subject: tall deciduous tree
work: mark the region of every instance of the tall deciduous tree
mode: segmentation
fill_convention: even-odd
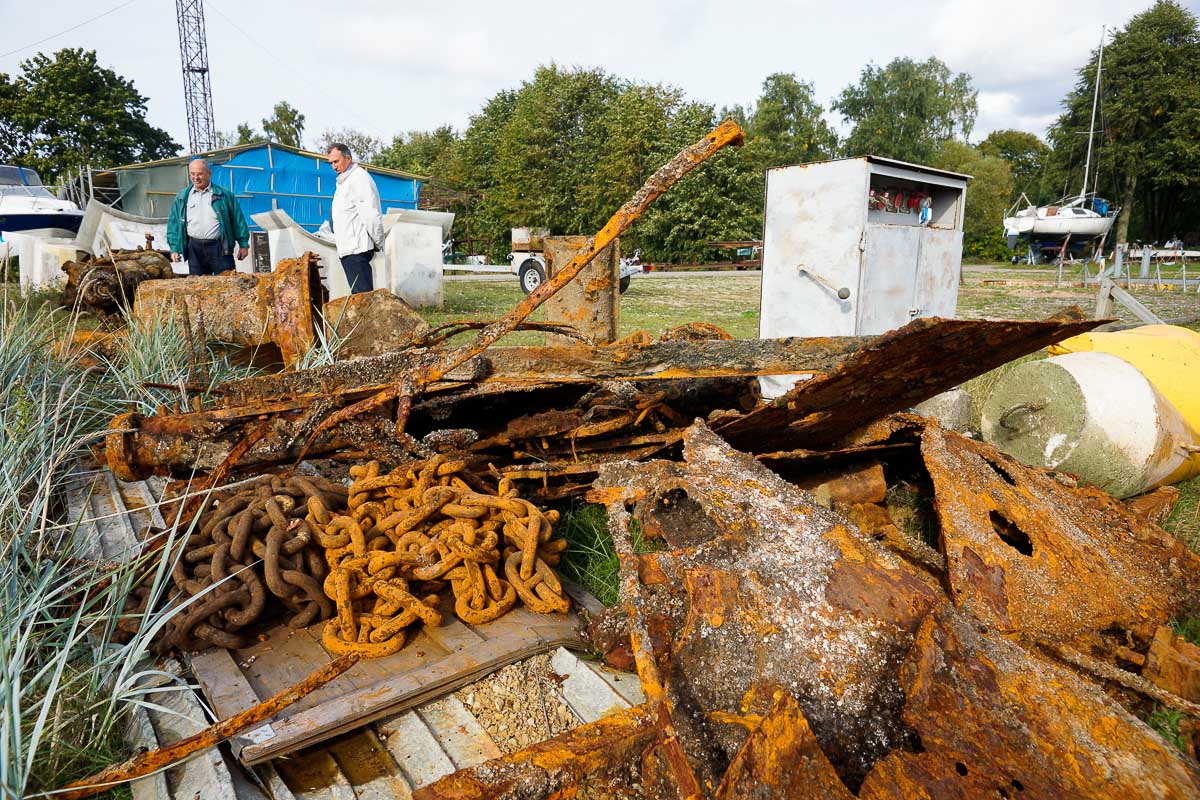
[[[305,122],[305,116],[285,101],[280,101],[274,107],[272,117],[262,119],[263,130],[270,139],[278,143],[298,148],[302,147],[302,139]]]
[[[423,175],[435,176],[445,179],[455,170],[452,162],[461,141],[450,125],[442,125],[432,131],[413,131],[395,136],[390,145],[382,149],[372,163],[376,165]]]
[[[1011,169],[1014,194],[1025,193],[1033,203],[1037,204],[1054,199],[1046,195],[1046,170],[1051,152],[1051,148],[1036,135],[1025,131],[1009,129],[993,131],[979,144],[978,149],[984,155],[1003,159]]]
[[[45,180],[52,180],[84,165],[115,166],[173,156],[181,149],[166,132],[146,122],[147,99],[138,92],[131,81],[98,64],[95,51],[68,48],[49,56],[40,53],[21,64],[22,73],[13,78],[0,74],[0,159],[36,168]]]
[[[758,140],[759,155],[766,167],[805,163],[829,158],[837,151],[838,137],[823,118],[824,109],[814,98],[812,84],[799,80],[794,74],[775,73],[764,79],[762,93],[747,120],[747,130],[750,137]]]
[[[362,131],[350,128],[326,129],[317,140],[315,151],[325,153],[331,143],[344,143],[350,148],[355,160],[372,164],[376,164],[380,155],[384,149],[383,143],[380,139]]]
[[[968,183],[964,220],[964,233],[963,250],[966,255],[986,259],[1003,259],[1006,255],[1002,221],[1012,193],[1013,182],[1009,162],[997,156],[986,155],[983,150],[961,142],[951,140],[945,143],[933,159],[932,166],[973,176]]]
[[[872,63],[863,69],[858,83],[844,89],[832,106],[853,126],[844,148],[849,155],[873,154],[918,163],[928,163],[947,141],[955,138],[968,139],[977,115],[977,92],[973,89],[970,76],[965,73],[955,74],[940,60],[932,57],[921,63],[908,58],[897,58],[881,69]]]
[[[1123,209],[1116,230],[1116,242],[1127,242],[1131,226],[1142,239],[1161,241],[1174,235],[1197,232],[1196,214],[1200,209],[1200,141],[1196,135],[1200,121],[1200,27],[1195,14],[1173,0],[1158,0],[1150,9],[1132,18],[1104,50],[1100,89],[1101,107],[1091,169],[1088,191],[1097,177],[1099,193],[1118,198]],[[1069,176],[1071,192],[1081,185],[1087,138],[1077,132],[1088,131],[1099,50],[1080,70],[1078,84],[1064,102],[1065,110],[1050,133],[1056,159]]]

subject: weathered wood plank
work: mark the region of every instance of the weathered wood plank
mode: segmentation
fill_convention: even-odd
[[[411,788],[399,767],[374,732],[368,727],[337,739],[330,743],[327,749],[332,754],[342,773],[348,779],[358,800],[405,800],[411,797]]]
[[[419,707],[416,712],[429,727],[457,769],[462,769],[502,755],[499,748],[476,719],[457,698],[451,695]]]
[[[393,676],[389,681],[353,691],[319,705],[293,713],[272,724],[275,737],[241,749],[240,756],[244,764],[254,764],[310,745],[384,716],[435,699],[509,664],[558,646],[581,647],[582,643],[574,634],[549,643],[539,636],[526,634],[522,636],[506,636],[488,640],[476,647],[456,652],[406,673]]]
[[[374,725],[390,753],[414,788],[428,784],[455,771],[455,766],[428,725],[416,711],[410,710],[397,715],[382,719]]]

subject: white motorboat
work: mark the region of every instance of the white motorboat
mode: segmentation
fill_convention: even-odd
[[[43,183],[35,170],[11,165],[0,165],[0,238],[5,231],[12,233],[23,233],[51,238],[71,238],[77,233],[83,218],[83,212],[75,203],[57,198]]]

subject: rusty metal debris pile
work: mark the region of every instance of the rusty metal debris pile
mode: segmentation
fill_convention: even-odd
[[[832,509],[698,423],[684,433],[682,460],[604,465],[589,497],[608,506],[610,529],[620,552],[622,603],[608,614],[622,622],[620,634],[596,639],[609,658],[637,668],[647,704],[502,759],[451,775],[414,793],[415,798],[549,797],[596,790],[635,771],[644,797],[911,798],[1195,797],[1200,790],[1196,761],[1167,742],[1132,712],[1158,701],[1194,717],[1198,660],[1164,627],[1200,590],[1200,557],[1125,505],[1063,476],[1019,465],[991,448],[908,416],[855,433],[830,450],[847,463],[885,458],[889,480],[923,481],[934,497],[938,566],[891,535],[850,525],[845,513],[873,504],[874,489],[840,487]],[[664,547],[639,556],[632,552],[630,524]]]

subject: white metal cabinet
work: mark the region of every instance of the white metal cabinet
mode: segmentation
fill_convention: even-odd
[[[771,169],[767,173],[764,219],[762,283],[759,338],[872,335],[898,328],[918,316],[954,316],[957,299],[967,175],[870,156]],[[796,376],[761,379],[765,395],[776,396],[793,384]],[[929,206],[924,219],[919,211],[922,204]]]

